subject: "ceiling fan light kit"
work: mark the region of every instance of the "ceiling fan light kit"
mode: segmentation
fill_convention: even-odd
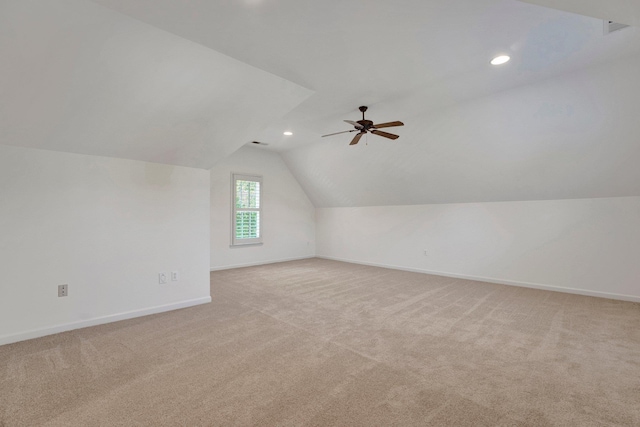
[[[349,145],[355,145],[359,142],[361,137],[367,133],[370,133],[390,139],[394,140],[400,137],[397,135],[378,130],[381,128],[403,126],[404,123],[397,121],[374,124],[373,121],[365,119],[365,113],[369,107],[360,105],[359,109],[362,113],[362,120],[357,121],[345,120],[345,122],[354,126],[354,130],[343,131],[321,136],[324,137],[345,133],[358,132]]]

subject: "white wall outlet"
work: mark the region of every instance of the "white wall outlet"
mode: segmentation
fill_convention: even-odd
[[[158,278],[159,284],[166,284],[167,282],[167,278],[168,276],[166,272],[161,272],[159,273],[158,274]]]
[[[58,297],[64,297],[68,296],[68,284],[58,285]]]
[[[427,250],[422,251],[424,252],[424,256],[428,256],[428,254]]]
[[[175,282],[180,280],[180,272],[178,271],[172,271],[171,274],[171,281],[173,281]]]

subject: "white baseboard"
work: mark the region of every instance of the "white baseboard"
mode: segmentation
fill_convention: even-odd
[[[360,261],[335,257],[317,255],[318,258],[357,264],[385,268],[406,271],[456,278],[486,282],[514,286],[544,290],[567,293],[596,297],[633,302],[640,302],[640,297],[636,296],[610,293],[572,288],[561,287],[534,283],[486,277],[476,276],[414,268]]]
[[[154,314],[190,307],[211,302],[211,296],[201,298],[183,301],[166,305],[158,306],[111,315],[48,327],[0,337],[0,345],[3,345],[50,335],[77,329],[99,325]]]
[[[211,267],[209,271],[218,271],[238,268],[247,267],[277,263],[307,259],[315,258],[315,255],[309,255],[309,256],[290,258],[264,261],[249,263],[238,264],[225,266]]]

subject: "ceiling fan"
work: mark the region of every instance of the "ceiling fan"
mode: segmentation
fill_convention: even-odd
[[[404,123],[397,121],[375,124],[371,121],[365,119],[364,114],[368,108],[367,106],[360,106],[359,109],[362,113],[362,120],[357,121],[345,120],[344,121],[354,126],[355,129],[346,131],[323,135],[322,137],[330,136],[344,133],[359,132],[353,139],[349,145],[353,145],[357,144],[362,136],[368,132],[377,135],[394,140],[400,137],[397,135],[378,130],[381,128],[403,126]]]

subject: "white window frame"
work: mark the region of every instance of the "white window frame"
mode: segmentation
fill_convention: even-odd
[[[231,180],[231,246],[234,247],[238,246],[259,245],[263,243],[262,239],[263,233],[263,217],[262,210],[263,202],[262,198],[263,190],[263,181],[262,176],[246,174],[242,174],[232,173]],[[259,183],[259,208],[237,208],[236,191],[236,185],[237,181],[251,181]],[[257,238],[236,239],[236,220],[238,211],[251,211],[258,212],[258,228],[259,234]]]

